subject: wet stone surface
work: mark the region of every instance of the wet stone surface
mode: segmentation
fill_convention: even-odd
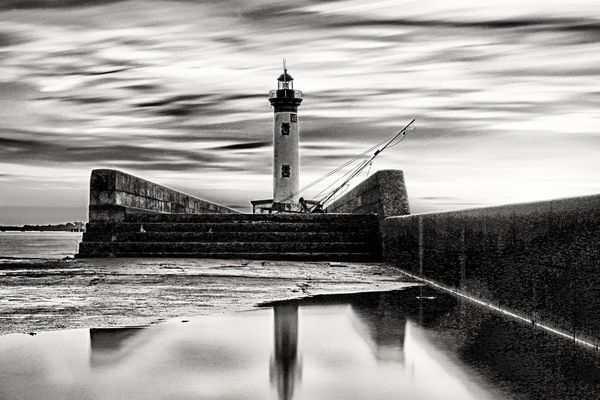
[[[596,399],[600,388],[600,355],[598,351],[585,349],[563,338],[535,329],[484,308],[423,287],[408,287],[398,291],[319,296],[293,301],[277,302],[255,311],[173,320],[149,327],[85,329],[41,333],[36,335],[11,334],[0,337],[0,398],[5,399],[203,399],[397,399]]]
[[[59,261],[24,261],[10,260],[0,261],[0,334],[19,332],[36,332],[68,328],[111,327],[154,323],[170,317],[203,315],[250,309],[260,302],[301,297],[317,294],[397,289],[414,283],[398,274],[397,270],[375,263],[273,262],[234,260],[148,259],[128,259],[124,258]]]

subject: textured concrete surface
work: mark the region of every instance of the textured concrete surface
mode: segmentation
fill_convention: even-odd
[[[110,224],[92,222],[87,224],[87,230],[79,247],[78,258],[111,257],[174,257],[232,259],[327,261],[348,261],[373,262],[381,260],[381,251],[378,218],[372,214],[162,214],[141,214],[134,216],[126,216],[124,221]]]
[[[147,212],[196,214],[201,213],[238,213],[236,210],[185,194],[166,187],[117,170],[107,169],[96,169],[91,172],[90,187],[89,221],[111,221],[120,220],[129,212],[142,211]]]
[[[373,213],[378,215],[380,219],[391,216],[406,215],[410,213],[406,187],[404,180],[403,172],[399,170],[383,170],[377,172],[359,184],[354,188],[335,201],[331,206],[327,207],[327,212],[334,213],[345,213],[362,214]]]
[[[0,262],[0,334],[84,327],[100,327],[123,326],[155,323],[167,318],[220,313],[230,311],[252,309],[257,303],[321,294],[389,290],[416,284],[397,272],[395,268],[378,264],[350,263],[267,262],[263,261],[168,259],[95,259],[87,260]]]
[[[385,220],[382,229],[385,260],[427,278],[520,313],[532,319],[554,326],[583,338],[598,338],[600,330],[600,195],[440,213],[435,213],[389,218]]]

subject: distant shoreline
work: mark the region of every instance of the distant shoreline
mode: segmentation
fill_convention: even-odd
[[[0,229],[0,233],[22,233],[29,232],[33,233],[52,232],[76,233],[84,233],[84,231],[66,230],[15,230],[6,230]]]
[[[83,232],[85,229],[85,224],[82,222],[74,222],[72,223],[57,224],[37,225],[24,225],[20,226],[8,225],[0,225],[0,232],[55,232],[59,231],[68,232]]]

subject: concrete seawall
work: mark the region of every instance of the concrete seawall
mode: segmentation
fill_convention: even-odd
[[[408,271],[475,297],[518,312],[527,317],[561,329],[581,337],[600,339],[599,331],[600,327],[600,195],[458,211],[387,218],[382,225],[384,259]]]
[[[409,214],[409,206],[406,188],[404,180],[403,172],[399,170],[381,170],[366,179],[334,202],[331,206],[327,207],[327,212],[334,213],[373,214],[377,214],[382,221],[384,217],[403,215]]]
[[[123,220],[126,214],[139,213],[178,213],[191,214],[214,213],[240,213],[233,209],[185,194],[166,187],[117,170],[107,169],[97,169],[92,171],[90,181],[89,222],[114,222]]]

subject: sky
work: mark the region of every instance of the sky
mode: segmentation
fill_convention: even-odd
[[[250,200],[272,197],[272,110],[266,96],[276,85],[283,57],[305,98],[298,112],[301,135],[301,187],[399,130],[414,117],[415,125],[402,143],[381,154],[359,180],[380,169],[403,169],[412,212],[438,211],[600,193],[600,8],[595,1],[507,0],[500,2],[466,0],[378,1],[207,1],[0,0],[0,224],[51,223],[86,219],[90,170],[97,168],[115,168],[224,205],[248,211]],[[323,187],[304,193],[308,199]]]

